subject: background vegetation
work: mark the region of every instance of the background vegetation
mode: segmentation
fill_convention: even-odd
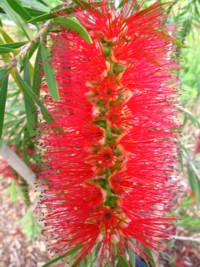
[[[59,97],[53,71],[48,62],[49,52],[45,45],[47,41],[47,32],[56,30],[55,13],[61,10],[70,15],[77,4],[76,0],[71,1],[71,8],[61,1],[53,0],[0,0],[0,125],[1,147],[0,151],[1,157],[1,181],[4,188],[4,196],[9,197],[11,203],[17,201],[22,198],[28,210],[20,222],[21,227],[28,239],[34,240],[38,238],[42,228],[31,211],[32,203],[30,197],[30,187],[34,186],[33,181],[38,169],[39,156],[37,152],[34,138],[36,134],[34,126],[38,119],[42,118],[49,122],[51,118],[42,102],[42,96],[40,96],[40,87],[43,81],[40,73],[44,73],[51,95],[56,101]],[[182,68],[178,73],[181,85],[180,96],[180,119],[183,123],[181,128],[182,134],[180,141],[180,152],[179,157],[180,165],[177,169],[182,194],[179,201],[179,205],[175,213],[180,219],[177,224],[177,231],[176,240],[182,240],[182,246],[191,246],[183,242],[196,242],[195,249],[200,253],[198,233],[200,229],[200,214],[199,210],[200,200],[200,95],[200,0],[174,0],[166,6],[169,14],[169,24],[176,24],[177,39],[176,56]],[[180,263],[180,257],[185,261],[178,248],[176,254],[176,243],[169,244],[168,266],[188,266]],[[85,39],[89,38],[84,30],[79,26],[78,31]],[[66,27],[77,30],[77,26],[71,21]],[[155,1],[147,0],[144,5],[144,9]],[[165,255],[161,255],[160,267],[166,259]],[[172,254],[172,247],[175,249]],[[54,26],[51,25],[54,20]],[[183,49],[180,43],[184,45]]]

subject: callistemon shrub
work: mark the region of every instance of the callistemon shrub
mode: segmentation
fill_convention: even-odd
[[[94,266],[119,266],[126,261],[131,261],[133,253],[147,259],[147,254],[144,248],[148,248],[154,252],[160,249],[160,241],[171,234],[173,219],[169,214],[175,202],[176,189],[173,176],[177,150],[176,143],[177,134],[176,109],[176,79],[173,73],[177,67],[172,58],[174,38],[170,36],[162,6],[158,2],[142,11],[142,6],[134,1],[130,4],[126,3],[119,10],[109,3],[102,1],[97,4],[90,4],[85,10],[77,8],[75,16],[87,30],[91,37],[93,43],[89,44],[78,34],[61,27],[59,33],[52,33],[51,37],[53,41],[51,63],[55,70],[61,100],[57,102],[49,100],[47,106],[56,123],[46,126],[41,137],[43,148],[44,166],[47,165],[40,174],[41,180],[47,185],[41,197],[45,227],[44,233],[49,240],[50,249],[58,256],[76,251],[70,266],[77,266],[83,259],[93,262]]]

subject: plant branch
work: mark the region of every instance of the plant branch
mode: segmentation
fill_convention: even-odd
[[[177,240],[191,241],[200,243],[200,238],[189,237],[183,236],[178,236],[176,235],[172,237]]]
[[[34,43],[35,43],[40,39],[47,29],[51,23],[52,20],[48,20],[43,26],[40,30],[36,35],[33,40],[30,41],[30,42],[23,46],[21,50],[17,56],[13,57],[11,62],[6,65],[9,69],[11,69],[13,68],[17,65],[19,58],[27,53]]]
[[[24,162],[14,151],[10,149],[4,141],[3,141],[2,145],[0,149],[0,154],[3,158],[25,181],[33,187],[35,187],[35,179],[36,175],[35,174]]]

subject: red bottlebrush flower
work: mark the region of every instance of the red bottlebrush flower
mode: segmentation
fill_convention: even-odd
[[[76,16],[91,35],[94,44],[89,44],[78,35],[62,28],[60,34],[52,34],[53,41],[52,54],[52,64],[55,69],[61,100],[57,102],[47,101],[48,108],[56,122],[52,125],[42,126],[44,130],[40,141],[45,149],[43,153],[46,167],[41,171],[40,176],[46,184],[47,188],[41,198],[42,207],[44,207],[45,235],[51,240],[50,249],[59,254],[79,248],[74,265],[90,254],[96,255],[96,266],[105,266],[108,262],[115,266],[116,260],[121,254],[126,255],[129,250],[146,257],[143,245],[156,252],[160,247],[160,239],[170,236],[166,229],[174,221],[168,214],[174,204],[176,188],[173,179],[173,168],[176,161],[176,144],[177,132],[173,130],[178,126],[175,118],[176,112],[175,106],[176,98],[175,79],[171,72],[178,66],[169,58],[172,49],[171,38],[166,33],[165,18],[162,7],[156,2],[148,11],[141,11],[141,5],[125,3],[120,11],[114,8],[111,3],[102,0],[99,6],[88,1],[90,7],[85,11],[77,9]]]

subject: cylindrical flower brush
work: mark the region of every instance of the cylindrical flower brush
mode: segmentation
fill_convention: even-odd
[[[149,8],[142,11],[142,4],[124,2],[120,9],[115,9],[111,3],[103,0],[97,3],[88,2],[90,6],[85,10],[77,9],[75,15],[91,36],[93,44],[89,44],[77,34],[63,28],[56,34],[52,34],[53,41],[51,62],[56,72],[56,78],[60,94],[60,102],[48,101],[48,108],[56,123],[45,126],[40,141],[44,146],[43,157],[47,166],[40,174],[47,187],[40,199],[44,208],[45,234],[49,239],[50,249],[58,255],[78,249],[72,265],[75,266],[88,257],[94,257],[94,266],[116,266],[116,262],[123,255],[126,260],[130,251],[147,258],[144,247],[157,251],[160,247],[160,240],[169,236],[169,227],[173,221],[169,214],[175,202],[174,167],[177,150],[176,141],[177,136],[176,107],[176,79],[172,73],[178,66],[171,60],[172,44],[173,38],[167,34],[166,19],[161,5],[157,2]]]

